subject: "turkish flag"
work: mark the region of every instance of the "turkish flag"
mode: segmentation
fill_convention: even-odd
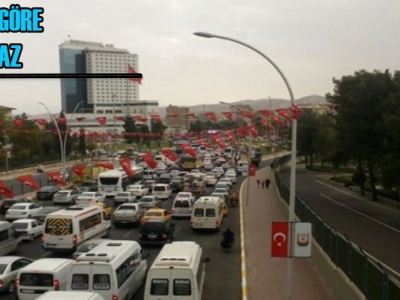
[[[250,111],[240,111],[241,115],[248,118],[253,119],[254,117],[254,113]]]
[[[209,119],[212,121],[217,122],[218,120],[216,114],[213,112],[205,112],[204,115]]]
[[[276,109],[276,112],[283,117],[288,121],[291,121],[292,119],[290,115],[289,117],[289,115],[285,109]]]
[[[257,138],[258,137],[258,133],[254,125],[255,124],[251,124],[247,126],[249,127],[248,128],[253,138]]]
[[[188,118],[189,117],[196,118],[198,117],[196,113],[187,113]]]
[[[136,70],[133,67],[128,64],[128,73],[133,74],[137,74]],[[136,82],[140,84],[143,84],[141,83],[142,79],[143,78],[129,78],[130,81]]]
[[[96,119],[99,123],[99,124],[103,126],[106,125],[107,121],[107,117],[96,117]]]
[[[302,114],[302,112],[300,108],[294,105],[293,105],[288,109],[290,110],[292,114],[292,118],[297,120],[298,119],[299,119]]]
[[[131,166],[131,159],[128,157],[127,157],[119,160],[121,166],[125,172],[129,177],[133,177],[135,174]]]
[[[197,157],[197,154],[195,150],[187,144],[181,144],[180,147],[183,151],[193,157]]]
[[[51,171],[53,172],[48,172],[46,173],[48,177],[52,180],[57,184],[62,185],[67,185],[67,182],[61,178],[61,172],[59,171]]]
[[[98,162],[97,165],[98,166],[108,169],[114,169],[114,164],[111,162]]]
[[[85,121],[85,117],[78,117],[75,119],[79,122],[83,121],[84,119]]]
[[[121,121],[125,121],[125,117],[123,116],[115,116],[114,119]]]
[[[259,110],[258,112],[267,117],[268,117],[273,113],[269,110],[265,109],[263,110]]]
[[[231,112],[222,112],[222,113],[228,120],[232,121],[233,117],[233,113]]]
[[[266,121],[265,120],[261,120],[260,123],[261,124],[268,128],[272,130],[274,130],[274,127]]]
[[[289,249],[289,222],[272,222],[271,243],[271,257],[288,257]]]
[[[60,124],[65,125],[67,122],[66,118],[58,118],[56,119],[58,124]]]
[[[38,125],[42,126],[45,126],[47,123],[46,119],[36,119],[34,120]]]
[[[40,188],[40,187],[34,180],[32,176],[33,175],[24,175],[16,178],[16,180],[20,181],[20,182],[29,186],[33,189],[35,190],[39,190]]]
[[[171,113],[167,114],[167,117],[178,117],[178,114],[176,113]]]
[[[257,169],[256,165],[252,164],[249,169],[249,175],[250,177],[254,177],[256,174]]]
[[[14,125],[18,127],[23,127],[25,123],[26,122],[22,119],[15,119],[14,121]]]
[[[74,166],[72,169],[72,173],[73,171],[77,176],[81,177],[85,176],[84,175],[85,166],[81,165],[76,165],[78,166]]]
[[[1,194],[7,197],[8,198],[12,198],[14,197],[13,192],[12,190],[5,187],[3,182],[1,180],[0,182],[0,194]]]
[[[177,161],[178,157],[173,151],[172,153],[172,150],[166,148],[161,150],[161,153],[170,160],[174,162]]]
[[[285,126],[285,124],[277,117],[273,115],[271,115],[270,118],[281,127]]]
[[[143,159],[149,167],[153,169],[157,167],[157,162],[155,161],[150,153],[146,153],[142,154],[142,156]]]

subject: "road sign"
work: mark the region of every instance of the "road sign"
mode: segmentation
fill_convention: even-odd
[[[311,257],[311,252],[312,230],[312,224],[310,223],[303,223],[299,222],[294,224],[294,236],[293,251],[294,257]]]
[[[256,174],[256,167],[255,165],[251,165],[249,169],[249,175],[250,177],[254,177]]]
[[[272,222],[271,245],[271,257],[288,257],[288,252],[289,246],[288,242],[289,232],[289,222]]]

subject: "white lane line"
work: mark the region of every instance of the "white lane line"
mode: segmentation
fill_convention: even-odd
[[[377,207],[385,209],[394,212],[392,211],[397,212],[397,209],[396,209],[389,207],[383,206],[382,204],[371,201],[364,198],[360,196],[354,195],[354,194],[340,189],[323,182],[322,182],[318,180],[314,180],[318,183],[325,186],[349,196],[359,200],[361,200],[369,204],[377,206]]]
[[[335,200],[330,197],[326,196],[326,195],[321,193],[320,195],[325,198],[349,210],[366,218],[379,224],[396,232],[396,233],[400,233],[400,230],[398,230],[380,221],[369,216],[354,209],[342,203]]]
[[[52,253],[51,252],[48,252],[44,253],[42,256],[41,254],[41,258],[43,258],[48,256]]]
[[[127,232],[127,233],[123,235],[123,238],[127,238],[127,236],[128,236],[134,232],[134,229],[131,230]]]
[[[243,214],[243,205],[244,201],[240,201],[239,203],[240,213],[240,237],[241,243],[240,241],[241,255],[241,282],[242,300],[247,300],[247,269],[246,264],[245,243],[244,227]],[[240,188],[239,195],[240,199],[243,199],[243,188],[248,178],[247,179],[243,181]]]

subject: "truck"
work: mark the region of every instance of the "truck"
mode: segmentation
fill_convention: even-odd
[[[200,173],[198,174],[186,174],[184,178],[184,186],[183,191],[186,192],[191,192],[194,196],[199,197],[204,195],[206,190],[206,184],[205,180],[206,176],[205,174]]]
[[[252,148],[251,155],[251,163],[257,166],[258,167],[260,162],[261,162],[262,157],[262,153],[261,148],[257,147],[253,149]]]

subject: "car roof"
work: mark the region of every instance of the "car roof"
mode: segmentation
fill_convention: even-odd
[[[161,223],[166,222],[166,219],[156,218],[152,219],[150,219],[142,224],[142,225],[148,223],[148,222],[155,223]]]
[[[0,264],[7,264],[15,261],[19,259],[25,258],[27,257],[15,256],[1,256],[0,259]]]
[[[17,206],[28,206],[34,203],[28,203],[20,202],[22,203],[17,203],[13,205],[14,207],[14,205]]]
[[[166,209],[156,208],[150,208],[152,209],[148,209],[147,212],[152,211],[159,211],[163,212],[167,210]]]
[[[27,223],[33,221],[37,221],[34,219],[19,219],[12,222],[13,223]]]

